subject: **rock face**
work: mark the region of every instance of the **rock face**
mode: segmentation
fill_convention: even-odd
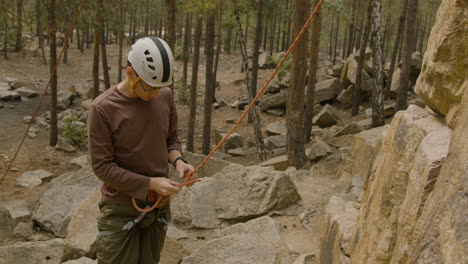
[[[447,0],[442,2],[437,14],[437,18],[431,32],[428,43],[423,62],[422,71],[415,88],[416,93],[425,101],[428,106],[436,112],[446,117],[447,122],[451,128],[456,124],[457,113],[464,90],[468,89],[467,68],[466,56],[461,54],[466,54],[466,43],[468,43],[468,36],[465,31],[468,26],[467,13],[468,3],[463,0]]]
[[[347,202],[343,199],[341,197],[333,196],[327,205],[326,210],[326,225],[322,232],[321,238],[320,259],[319,263],[324,264],[340,264],[349,263],[349,245],[352,234],[357,218],[359,210],[354,207],[352,202]]]
[[[54,177],[51,173],[41,169],[24,173],[19,177],[16,180],[16,185],[24,187],[31,188],[36,186],[42,184],[42,182],[49,181]]]
[[[318,82],[315,86],[315,102],[320,102],[332,100],[337,95],[342,91],[343,87],[339,79],[337,78],[327,80]]]
[[[101,190],[97,190],[92,194],[75,210],[73,215],[71,218],[68,228],[63,251],[63,260],[74,259],[84,256],[91,257],[95,251],[94,243],[98,235],[97,222],[97,218],[100,214],[98,203],[101,197]]]
[[[397,229],[403,218],[409,217],[401,213],[401,208],[407,198],[410,203],[417,202],[408,197],[409,190],[408,182],[418,181],[415,176],[429,180],[418,183],[423,186],[430,185],[430,181],[437,178],[440,164],[447,154],[447,149],[442,147],[450,141],[450,129],[446,127],[442,121],[431,115],[425,110],[412,104],[406,111],[398,112],[382,140],[382,144],[373,164],[367,183],[362,206],[360,211],[358,223],[353,236],[351,248],[351,263],[387,263],[391,260],[397,238]],[[434,155],[430,153],[439,153]],[[422,200],[426,199],[427,195]]]
[[[61,263],[61,259],[63,244],[63,239],[53,239],[53,240],[37,242],[22,242],[9,246],[0,247],[0,264],[28,264],[32,263],[39,264],[57,264]]]
[[[214,228],[220,225],[224,221],[238,221],[246,219],[250,219],[287,206],[296,202],[301,199],[294,184],[288,175],[282,172],[276,171],[272,168],[266,168],[254,166],[249,167],[245,167],[238,165],[233,165],[223,169],[218,173],[208,178],[203,178],[202,181],[191,187],[191,190],[184,188],[173,199],[171,203],[173,222],[181,224],[201,228]]]
[[[48,189],[43,195],[39,202],[35,212],[34,211],[33,219],[46,230],[53,232],[57,237],[65,237],[67,233],[67,228],[74,210],[92,193],[101,186],[101,181],[95,176],[90,167],[63,174],[51,181]]]
[[[262,242],[263,241],[253,236],[254,234],[250,235],[231,235],[209,241],[204,245],[195,251],[191,256],[184,258],[181,264],[197,264],[201,263],[208,264],[217,264],[221,263],[226,264],[250,264],[254,263],[259,264],[276,264],[276,254],[275,249],[271,246]]]

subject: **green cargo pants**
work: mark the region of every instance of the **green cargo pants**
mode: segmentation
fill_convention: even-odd
[[[156,209],[146,214],[141,221],[129,230],[122,230],[122,227],[130,221],[135,219],[140,213],[131,205],[121,205],[105,203],[101,201],[99,207],[102,214],[98,219],[98,231],[109,234],[99,236],[97,240],[97,256],[98,264],[157,264],[160,258],[160,254],[164,245],[164,241],[166,233],[166,221],[170,221],[170,209],[168,204],[160,209]]]

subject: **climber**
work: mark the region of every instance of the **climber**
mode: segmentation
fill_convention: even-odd
[[[173,165],[181,178],[187,173],[193,173],[194,169],[182,155],[181,145],[177,132],[177,116],[172,90],[167,87],[173,83],[174,59],[170,48],[164,40],[154,37],[145,37],[135,41],[128,54],[128,65],[125,70],[127,75],[126,79],[102,93],[91,104],[88,115],[88,138],[92,167],[96,175],[104,182],[102,199],[98,205],[102,214],[98,220],[99,236],[97,242],[97,255],[98,263],[138,263],[147,264],[158,263],[163,246],[168,222],[170,218],[169,204],[145,214],[137,211],[132,205],[131,199],[135,198],[139,206],[148,208],[158,195],[167,196],[177,193],[180,189],[177,182],[168,178],[168,161]]]

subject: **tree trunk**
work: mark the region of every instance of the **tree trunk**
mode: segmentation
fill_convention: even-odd
[[[328,35],[329,35],[329,40],[328,53],[327,51],[330,60],[331,60],[333,55],[332,51],[333,45],[333,39],[335,26],[334,25],[334,21],[332,21],[331,24],[330,31]]]
[[[406,25],[405,35],[405,46],[403,63],[401,73],[400,80],[399,89],[397,97],[397,103],[396,105],[397,111],[401,110],[405,110],[407,107],[407,96],[409,85],[409,80],[411,68],[411,56],[414,50],[415,45],[414,41],[415,35],[415,21],[417,13],[418,0],[409,0],[408,7],[408,17]]]
[[[373,75],[372,82],[373,86],[372,99],[372,126],[376,127],[380,126],[384,124],[384,92],[383,73],[382,34],[382,30],[381,26],[382,18],[382,5],[381,0],[372,0],[372,39],[373,71]]]
[[[63,64],[67,64],[68,60],[68,44],[65,40],[63,49],[64,51],[63,56],[62,61],[63,59]],[[68,37],[68,33],[69,34],[68,30],[64,29],[65,33],[65,39],[69,38]]]
[[[359,108],[361,100],[361,89],[362,77],[362,73],[364,62],[365,52],[370,33],[371,21],[371,2],[372,0],[368,0],[368,4],[366,24],[363,37],[361,40],[359,57],[358,59],[358,63],[356,77],[356,83],[354,89],[352,116],[356,116],[359,112]]]
[[[183,58],[183,84],[184,88],[187,84],[188,68],[188,63],[190,55],[191,26],[192,22],[192,21],[190,13],[187,13],[186,18],[185,28],[184,37]]]
[[[401,15],[400,13],[398,28],[392,53],[391,58],[390,66],[388,74],[388,80],[386,84],[385,93],[387,97],[389,94],[392,82],[393,73],[397,62],[396,60],[400,44],[401,42],[402,44],[403,29],[404,30],[408,4],[408,0],[403,0],[401,8]]]
[[[269,22],[268,19],[265,19],[265,21],[263,36],[263,44],[262,46],[264,51],[268,50],[267,49],[268,35]]]
[[[276,28],[277,20],[277,14],[278,10],[276,7],[273,12],[273,21],[270,35],[269,42],[269,55],[271,56],[273,55],[274,45],[275,32]]]
[[[353,51],[353,49],[354,45],[353,45],[355,30],[355,23],[357,7],[357,1],[359,0],[352,0],[352,12],[351,19],[348,32],[349,35],[348,39],[348,43],[347,47],[348,47],[346,55],[347,58]]]
[[[93,64],[93,99],[97,97],[99,94],[99,87],[100,83],[99,76],[99,60],[100,56],[99,52],[100,52],[99,46],[100,44],[100,40],[99,19],[97,18],[100,13],[98,8],[96,11],[96,18],[94,22],[94,43]]]
[[[98,26],[100,34],[101,42],[100,40],[101,51],[102,65],[104,80],[105,89],[109,89],[110,87],[110,80],[108,66],[107,60],[106,45],[104,27],[105,21],[104,23],[103,17],[102,15],[104,10],[103,5],[103,0],[97,0],[98,7],[97,10],[98,10],[96,18],[98,22],[99,26]]]
[[[172,51],[174,51],[175,43],[175,0],[166,0],[167,8],[167,26],[166,28],[168,32],[167,33],[167,42],[170,47]]]
[[[202,152],[204,155],[208,154],[210,150],[211,122],[213,90],[214,90],[213,75],[214,44],[214,37],[216,10],[209,10],[207,15],[206,28],[205,41],[206,61],[205,88],[204,111],[204,118],[203,135]]]
[[[55,0],[48,0],[48,22],[49,30],[48,28],[49,35],[50,57],[50,69],[51,81],[50,86],[51,90],[50,113],[50,128],[49,145],[54,147],[57,143],[58,137],[57,114],[57,73],[55,69],[57,61],[56,46],[56,33],[55,4]]]
[[[261,127],[257,111],[255,104],[249,112],[249,117],[253,122],[254,131],[257,151],[258,157],[260,161],[265,161],[267,152],[264,143],[261,130]],[[249,69],[246,47],[242,33],[242,29],[240,20],[239,9],[236,0],[232,0],[236,21],[237,30],[239,35],[239,39],[240,47],[243,59],[243,64],[245,69]],[[250,79],[250,74],[248,70],[245,71],[246,77],[246,87],[249,100],[249,104],[254,99],[254,94],[252,93],[253,87],[252,83]],[[260,3],[263,7],[263,0],[257,0],[257,8]],[[255,46],[259,45],[260,43],[256,36],[255,42],[256,40]],[[254,60],[253,62],[258,64],[258,60],[256,61]],[[258,33],[256,28],[256,35]],[[251,86],[249,89],[249,83]],[[257,23],[258,26],[258,20]]]
[[[122,79],[122,62],[123,44],[125,25],[125,13],[124,9],[123,0],[119,0],[119,16],[118,43],[119,47],[118,62],[117,69],[118,75],[117,80],[118,84]]]
[[[318,67],[318,59],[320,47],[320,40],[321,20],[321,16],[319,11],[312,22],[312,30],[310,46],[309,63],[308,83],[305,109],[304,124],[304,133],[305,143],[309,143],[311,138],[312,130],[312,121],[314,116],[315,94],[315,85],[317,81],[316,74]],[[313,10],[320,0],[315,0],[312,8]],[[335,50],[336,48],[336,41],[335,43]]]
[[[4,31],[4,59],[7,60],[8,60],[8,11],[7,0],[3,0],[3,9],[4,11],[2,17],[3,15]]]
[[[347,41],[348,31],[349,27],[344,27],[343,43],[342,50],[342,59],[345,59],[346,57],[347,45]]]
[[[293,58],[291,72],[291,83],[288,94],[287,103],[287,155],[290,165],[298,169],[303,167],[306,161],[304,145],[304,131],[303,127],[304,121],[304,90],[307,67],[307,41],[308,43],[307,33],[297,42],[296,47],[293,51]],[[300,32],[307,19],[308,11],[308,0],[296,0],[294,24],[294,36],[297,36]]]
[[[200,52],[200,46],[202,30],[203,22],[203,16],[200,14],[197,15],[197,20],[194,38],[194,50],[192,66],[191,86],[190,91],[190,107],[188,127],[187,134],[187,147],[186,145],[187,150],[193,152],[194,150],[194,136],[195,130],[196,108],[197,85],[198,77],[198,72]]]
[[[338,37],[340,23],[340,19],[338,15],[337,18],[337,27],[335,33],[335,37],[333,53],[333,60],[332,62],[334,66],[336,62],[337,51]]]
[[[16,34],[16,38],[15,51],[18,52],[21,50],[22,46],[22,36],[23,12],[23,0],[17,0],[17,23],[16,30],[17,28]]]
[[[149,28],[149,0],[145,0],[145,7],[147,8],[144,8],[145,12],[144,19],[144,32],[145,36],[148,36]]]
[[[231,48],[232,32],[232,27],[228,27],[227,31],[227,35],[226,40],[225,51],[228,53],[226,54],[230,54]]]
[[[213,93],[212,102],[216,102],[215,96],[216,92],[216,87],[217,75],[219,59],[221,47],[221,43],[222,35],[221,31],[222,19],[223,5],[223,1],[219,0],[218,4],[219,8],[218,7],[219,14],[218,18],[219,24],[218,22],[217,37],[216,52],[215,59],[213,75],[214,75],[213,80]]]
[[[257,9],[256,20],[255,37],[253,54],[252,59],[253,64],[252,67],[252,79],[250,85],[250,90],[252,95],[256,95],[257,93],[257,83],[259,66],[258,64],[258,60],[260,52],[260,47],[262,40],[262,32],[263,18],[264,0],[257,0],[256,7]]]
[[[282,51],[285,51],[287,48],[287,30],[287,22],[286,24],[286,25],[283,29],[282,42]],[[285,12],[285,20],[284,18],[283,23],[290,21],[290,17],[288,16],[289,10],[289,5],[290,1],[286,1]]]
[[[247,11],[246,18],[246,22],[244,30],[245,30],[244,37],[245,35],[245,44],[247,48],[248,39],[248,35],[249,21],[249,14]]]

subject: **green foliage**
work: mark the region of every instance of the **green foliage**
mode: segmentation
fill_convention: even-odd
[[[87,131],[86,126],[82,124],[84,123],[78,122],[78,118],[74,116],[69,116],[63,120],[64,124],[64,128],[62,132],[62,136],[71,144],[79,147],[84,146],[85,143],[87,138]]]

